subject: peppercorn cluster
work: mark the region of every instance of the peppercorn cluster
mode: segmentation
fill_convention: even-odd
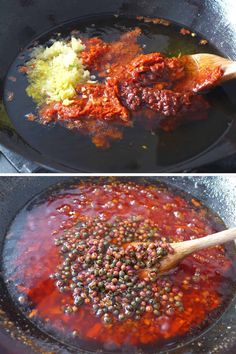
[[[128,219],[115,218],[112,222],[103,221],[97,218],[78,222],[76,226],[67,231],[59,238],[54,241],[59,248],[63,260],[55,273],[51,275],[56,285],[61,292],[71,292],[73,300],[71,304],[66,304],[63,310],[67,313],[77,312],[80,306],[89,305],[96,316],[101,317],[104,323],[111,323],[116,320],[121,321],[131,318],[138,320],[146,313],[151,313],[155,316],[168,315],[173,315],[176,310],[183,311],[183,305],[181,301],[182,295],[178,288],[173,287],[168,277],[158,277],[158,268],[162,258],[173,251],[169,244],[162,240],[154,223],[150,220],[145,220],[141,217],[135,216]],[[132,244],[132,242],[145,242],[140,244]],[[143,271],[148,268],[152,269],[147,272]]]

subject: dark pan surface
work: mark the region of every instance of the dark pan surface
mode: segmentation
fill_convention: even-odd
[[[0,303],[0,308],[4,310],[0,315],[0,347],[5,346],[10,353],[15,354],[28,353],[28,351],[10,339],[9,334],[6,338],[6,333],[3,328],[8,328],[10,323],[10,334],[28,343],[31,348],[30,353],[34,351],[48,353],[53,351],[57,353],[77,353],[79,352],[63,345],[41,332],[27,320],[22,315],[11,301],[4,285],[1,282]],[[234,217],[236,209],[235,199],[236,193],[236,180],[232,177],[163,177],[157,179],[171,186],[176,187],[198,198],[220,215],[228,227],[234,226]],[[24,178],[2,178],[0,181],[1,192],[0,207],[0,214],[3,221],[0,226],[1,240],[2,245],[4,237],[9,226],[16,214],[32,197],[59,182],[71,181],[70,177],[26,177]],[[235,312],[235,299],[232,304],[217,324],[209,329],[207,333],[198,338],[194,341],[174,350],[175,354],[201,354],[204,347],[206,353],[211,353],[214,349],[214,353],[219,354],[230,352],[235,344],[236,333]],[[154,184],[156,179],[152,178]],[[143,180],[136,178],[136,181]]]
[[[192,168],[229,155],[235,151],[235,134],[236,127],[234,116],[236,101],[234,93],[236,84],[232,82],[216,90],[211,97],[215,97],[218,105],[208,121],[193,123],[185,126],[170,134],[160,132],[154,136],[136,126],[132,129],[125,128],[125,139],[120,142],[113,143],[112,149],[105,151],[99,151],[92,145],[88,139],[57,125],[48,127],[43,127],[34,122],[28,123],[24,117],[26,109],[31,108],[31,101],[27,100],[27,106],[18,91],[16,96],[18,100],[17,109],[13,113],[8,106],[8,111],[13,120],[13,124],[5,114],[0,111],[0,138],[2,143],[29,158],[42,164],[61,171],[114,172],[157,172],[180,171]],[[174,1],[116,1],[112,2],[102,1],[99,7],[92,0],[84,2],[71,1],[69,6],[65,4],[56,7],[57,1],[40,1],[40,11],[35,1],[20,1],[14,8],[16,12],[9,20],[9,35],[15,36],[6,56],[0,60],[2,65],[0,71],[2,81],[9,65],[22,47],[43,31],[47,31],[66,20],[79,16],[83,17],[89,13],[86,21],[91,21],[95,13],[97,19],[104,20],[108,13],[118,13],[128,18],[138,15],[144,15],[154,17],[163,17],[188,27],[201,34],[209,40],[224,54],[232,58],[236,58],[234,46],[235,31],[230,12],[227,7],[229,1],[179,1],[177,10]],[[0,49],[6,52],[7,44],[4,38]],[[3,10],[8,11],[10,2],[3,1],[4,5]],[[25,23],[17,14],[24,14]],[[222,113],[222,105],[228,109]],[[231,39],[230,46],[227,39],[229,35]],[[8,88],[11,89],[11,83],[7,81]],[[158,44],[163,50],[161,39]],[[216,14],[220,20],[215,23]],[[162,28],[162,35],[168,29]],[[142,148],[143,145],[148,146],[147,150]],[[41,16],[36,16],[39,11]],[[198,48],[203,51],[204,47]]]

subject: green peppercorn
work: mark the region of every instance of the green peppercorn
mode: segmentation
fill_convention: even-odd
[[[120,313],[122,314],[119,314],[118,319],[119,321],[123,321],[125,318],[124,314]]]
[[[106,314],[107,315],[104,315],[103,319],[104,323],[108,323],[106,324],[111,323],[112,320],[110,316]]]
[[[159,311],[156,309],[155,308],[153,312],[155,316],[160,316],[160,311]]]
[[[96,313],[96,314],[98,317],[102,316],[104,312],[103,311],[102,309],[98,309]]]

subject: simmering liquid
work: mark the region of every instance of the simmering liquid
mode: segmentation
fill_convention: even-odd
[[[140,292],[138,279],[130,285],[129,272],[133,269],[121,266],[120,261],[115,261],[113,268],[103,272],[103,268],[93,273],[91,279],[105,282],[106,287],[102,290],[90,291],[85,287],[77,290],[84,300],[75,308],[74,304],[72,282],[51,275],[60,273],[71,236],[76,236],[77,248],[92,235],[79,228],[79,224],[88,225],[89,220],[96,220],[94,238],[107,240],[107,247],[118,242],[130,240],[148,240],[154,242],[176,242],[201,237],[223,229],[224,225],[220,219],[195,199],[161,185],[98,179],[97,183],[91,181],[87,181],[49,191],[35,198],[16,216],[6,237],[3,258],[6,280],[11,295],[25,315],[41,329],[55,338],[68,344],[90,350],[118,351],[142,349],[146,351],[169,348],[192,338],[209,326],[221,315],[233,293],[235,277],[232,267],[232,259],[230,248],[219,246],[208,249],[187,257],[171,272],[146,282]],[[77,268],[78,284],[80,288],[87,261],[81,264],[71,255],[72,262],[67,269],[68,275]],[[130,223],[130,220],[141,220],[142,226],[131,237],[132,225],[127,235],[127,227],[120,227],[119,221]],[[102,297],[112,299],[109,307],[99,312],[93,297]],[[114,227],[112,233],[100,234],[99,227],[105,224]],[[102,254],[101,262],[108,262],[108,247],[95,256],[92,252],[93,259]],[[127,302],[132,304],[125,316],[120,317]],[[111,272],[112,284],[107,283],[107,272]],[[119,311],[115,312],[117,304],[120,300]],[[59,278],[65,282],[58,285]],[[145,228],[150,231],[145,235]]]

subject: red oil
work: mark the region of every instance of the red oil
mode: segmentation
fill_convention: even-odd
[[[9,284],[9,290],[25,314],[42,329],[62,341],[89,349],[121,350],[121,348],[141,348],[145,349],[158,348],[171,344],[173,345],[200,332],[214,321],[222,312],[231,294],[235,275],[232,269],[232,261],[228,249],[221,246],[202,251],[188,257],[168,276],[175,286],[180,288],[183,294],[182,300],[185,311],[175,313],[171,316],[154,317],[152,313],[144,314],[139,321],[131,318],[123,322],[105,324],[92,313],[91,305],[82,305],[75,314],[64,314],[63,305],[72,302],[72,295],[68,293],[60,293],[49,275],[55,272],[61,261],[58,247],[54,245],[54,240],[62,235],[63,231],[75,225],[78,219],[84,216],[97,217],[109,221],[118,216],[126,218],[136,214],[151,220],[158,226],[160,235],[166,237],[168,241],[180,241],[204,236],[225,228],[222,221],[195,199],[185,198],[180,194],[161,186],[131,183],[123,183],[110,180],[110,182],[89,182],[81,183],[49,193],[45,196],[38,197],[21,211],[13,222],[5,241],[4,257],[5,277]]]

